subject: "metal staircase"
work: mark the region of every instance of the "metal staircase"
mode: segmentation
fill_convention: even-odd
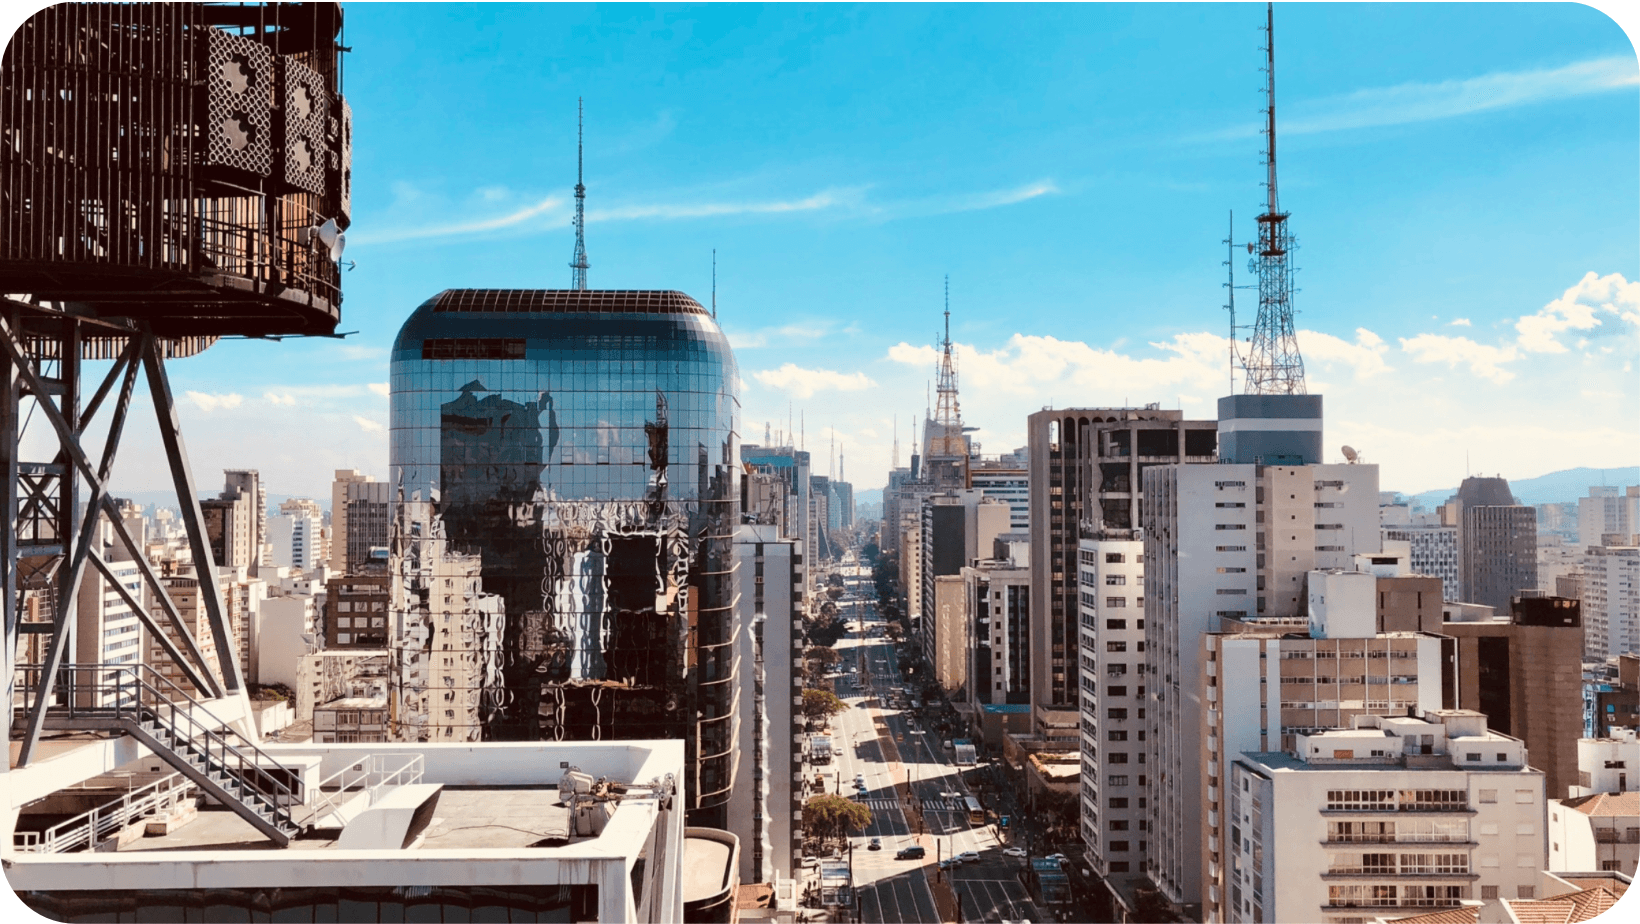
[[[48,708],[44,722],[47,729],[118,731],[135,737],[171,766],[282,848],[312,825],[298,823],[291,810],[304,802],[295,774],[212,715],[206,705],[145,663],[119,666],[63,664],[53,688],[60,701]],[[27,696],[39,689],[43,669],[36,665],[18,665],[18,681]]]

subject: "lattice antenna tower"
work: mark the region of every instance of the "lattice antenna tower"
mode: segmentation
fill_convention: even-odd
[[[1258,279],[1259,309],[1244,370],[1244,387],[1249,394],[1306,394],[1303,365],[1294,327],[1292,251],[1296,248],[1287,221],[1289,215],[1279,209],[1277,177],[1273,19],[1273,3],[1267,4],[1266,43],[1266,98],[1265,153],[1267,201],[1264,213],[1258,216],[1258,240],[1247,244]]]
[[[1227,269],[1227,281],[1225,285],[1227,292],[1227,301],[1224,307],[1229,315],[1229,358],[1230,394],[1235,394],[1235,380],[1236,368],[1243,363],[1238,346],[1238,332],[1247,329],[1247,325],[1237,325],[1236,321],[1234,293],[1237,289],[1249,289],[1257,286],[1236,286],[1234,279],[1235,246],[1233,238],[1234,223],[1232,210],[1229,216],[1229,230],[1226,238],[1222,241],[1227,247],[1227,260],[1223,262]]]
[[[949,333],[949,275],[945,279],[944,335],[942,342],[942,357],[937,382],[937,403],[934,420],[942,429],[943,452],[948,455],[955,454],[961,450],[954,450],[952,444],[954,438],[959,440],[962,428],[958,398],[957,373],[952,344]]]
[[[573,271],[572,289],[583,291],[588,289],[587,272],[590,266],[587,256],[584,235],[585,217],[584,213],[585,197],[584,174],[584,111],[582,99],[578,98],[577,183],[575,187],[575,215],[574,220],[575,244],[573,260],[570,265]]]

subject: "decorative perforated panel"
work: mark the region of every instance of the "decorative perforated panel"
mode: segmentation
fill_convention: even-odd
[[[286,57],[281,57],[280,64],[283,74],[284,169],[286,183],[313,193],[324,193],[330,146],[327,124],[330,119],[331,102],[322,77],[312,69]]]
[[[334,154],[339,160],[339,173],[337,185],[339,192],[338,219],[344,226],[350,223],[351,203],[351,153],[352,119],[351,108],[344,98],[337,96],[335,108],[337,115],[333,122],[338,132]]]
[[[207,165],[229,167],[264,176],[269,174],[272,167],[271,113],[274,77],[273,55],[264,44],[211,27],[204,30],[207,62],[206,73],[207,118],[205,129],[207,140],[205,161]]]

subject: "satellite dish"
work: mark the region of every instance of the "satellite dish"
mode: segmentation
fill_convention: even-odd
[[[329,245],[329,257],[332,262],[339,262],[346,245],[345,233],[338,232],[335,237],[335,242]]]
[[[1358,452],[1349,445],[1344,445],[1341,450],[1343,455],[1348,462],[1353,463],[1358,460]]]

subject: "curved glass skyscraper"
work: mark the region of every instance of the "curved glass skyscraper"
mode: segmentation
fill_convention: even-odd
[[[446,290],[418,307],[397,335],[391,362],[391,476],[402,501],[396,529],[399,735],[422,740],[684,738],[695,778],[686,781],[692,823],[712,825],[731,784],[735,717],[732,533],[738,521],[738,372],[729,344],[708,313],[694,299],[674,291]]]

